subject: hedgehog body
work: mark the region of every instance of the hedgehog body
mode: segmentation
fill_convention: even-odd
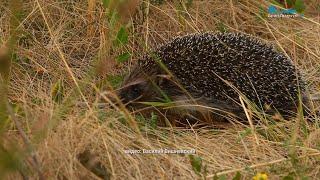
[[[280,113],[285,116],[295,112],[298,106],[299,94],[303,94],[305,90],[304,82],[302,81],[299,73],[289,58],[278,52],[272,47],[251,36],[239,33],[198,33],[175,38],[139,59],[137,64],[126,78],[119,94],[123,101],[134,107],[141,106],[136,102],[155,101],[163,100],[167,98],[175,102],[186,102],[192,97],[193,101],[204,106],[230,113],[243,117],[243,109],[239,103],[239,95],[242,95],[254,103],[261,109],[266,111],[270,109]]]

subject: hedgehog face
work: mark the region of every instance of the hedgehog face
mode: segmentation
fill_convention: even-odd
[[[129,103],[143,99],[143,98],[146,94],[147,93],[149,88],[148,89],[149,84],[146,80],[140,79],[139,80],[132,82],[128,83],[130,84],[125,84],[117,93],[122,102],[126,104]]]
[[[124,84],[121,88],[117,93],[122,102],[128,106],[135,107],[137,107],[142,104],[139,102],[152,101],[156,101],[157,98],[158,100],[159,94],[157,90],[158,83],[157,78],[147,77],[149,78],[141,77],[138,78],[136,77],[133,78],[129,78],[125,80]]]

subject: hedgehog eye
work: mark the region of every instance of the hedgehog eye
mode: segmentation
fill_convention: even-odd
[[[133,93],[138,94],[142,93],[141,92],[141,88],[137,85],[135,85],[135,87],[134,85],[132,89]]]
[[[130,95],[132,100],[135,99],[136,99],[142,94],[142,90],[140,86],[138,85],[133,85],[131,88],[131,90]]]

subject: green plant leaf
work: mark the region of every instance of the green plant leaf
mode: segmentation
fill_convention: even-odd
[[[63,99],[65,92],[63,80],[59,79],[53,86],[51,90],[52,100],[58,103],[61,103]]]
[[[187,0],[186,4],[187,8],[190,8],[192,6],[193,2],[193,0]]]
[[[299,13],[303,13],[305,9],[304,1],[302,0],[296,0],[294,6],[295,10]]]
[[[117,11],[115,10],[108,10],[111,11],[107,13],[107,17],[109,24],[111,30],[113,30],[120,17]]]
[[[241,180],[241,173],[238,171],[234,177],[233,176],[232,180]]]
[[[217,30],[221,32],[228,32],[228,28],[224,23],[220,21],[220,23],[219,21],[217,25],[216,26]]]
[[[102,1],[104,8],[108,8],[110,3],[110,0],[102,0]]]
[[[174,102],[141,102],[141,104],[152,106],[157,107],[168,107],[174,105]]]
[[[131,54],[128,52],[126,52],[120,55],[116,58],[117,62],[121,63],[126,62],[129,58],[130,60]]]
[[[259,12],[257,16],[257,20],[264,22],[262,21],[267,18],[267,13],[264,7],[260,6],[259,7]]]
[[[286,2],[289,8],[290,7],[294,5],[292,4],[294,4],[292,0],[286,0]]]
[[[107,80],[113,88],[115,88],[119,87],[124,78],[124,76],[122,75],[111,75],[107,77]]]
[[[218,176],[216,175],[212,178],[215,180],[227,180],[227,179],[226,175],[222,175]]]
[[[292,175],[291,173],[286,176],[281,179],[283,180],[294,180],[295,179]]]
[[[195,173],[199,174],[201,172],[202,164],[202,158],[198,156],[190,155],[189,156],[190,162]]]
[[[115,44],[116,46],[121,45],[125,45],[128,41],[128,33],[126,31],[125,27],[122,26],[118,32],[116,37]]]
[[[9,149],[4,149],[6,148],[2,145],[4,144],[0,144],[0,168],[1,170],[0,179],[2,179],[3,175],[8,172],[17,170],[22,167],[22,161],[21,163],[22,156],[21,151],[20,153],[16,146]]]
[[[157,127],[157,121],[158,117],[157,114],[156,114],[153,112],[151,112],[150,125],[153,129],[156,129]]]

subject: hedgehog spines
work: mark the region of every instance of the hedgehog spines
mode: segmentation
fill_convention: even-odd
[[[239,33],[207,33],[198,33],[177,37],[158,47],[153,51],[139,60],[134,73],[144,72],[149,77],[158,73],[166,73],[161,68],[157,62],[158,60],[165,65],[168,70],[174,75],[176,80],[192,95],[196,98],[204,98],[219,102],[226,102],[232,106],[234,105],[230,99],[238,99],[239,95],[228,83],[230,83],[243,94],[256,104],[269,105],[278,110],[284,113],[293,110],[297,103],[299,91],[304,92],[305,88],[299,73],[289,58],[279,52],[273,47],[252,36]],[[172,92],[177,93],[180,91],[172,91],[173,85],[168,81],[159,85],[169,96],[178,97],[184,94],[172,94]],[[150,87],[142,92],[153,91]]]

